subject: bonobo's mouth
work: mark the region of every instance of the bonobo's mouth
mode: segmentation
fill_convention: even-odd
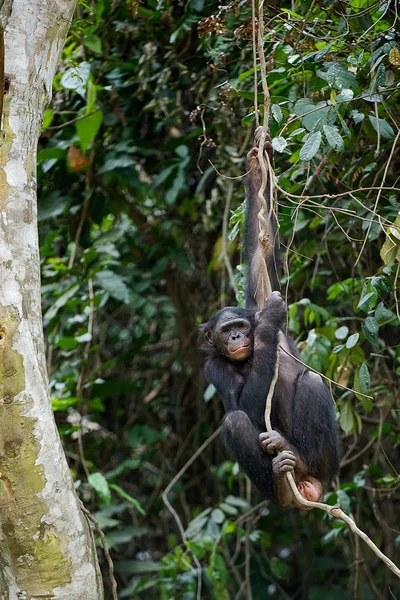
[[[229,351],[232,353],[232,354],[244,352],[242,351],[245,350],[249,347],[249,343],[246,344],[242,345],[238,347],[234,350]]]
[[[229,348],[229,356],[232,360],[237,361],[241,361],[245,360],[249,357],[250,353],[249,343],[247,343],[247,344],[239,346],[234,349],[230,350]]]

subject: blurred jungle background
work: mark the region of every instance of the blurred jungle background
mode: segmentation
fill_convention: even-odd
[[[78,492],[103,528],[114,565],[120,598],[195,599],[201,578],[201,599],[363,600],[400,598],[399,582],[380,560],[342,524],[317,511],[282,510],[266,504],[228,455],[219,436],[209,439],[220,425],[223,409],[213,387],[205,383],[198,343],[198,325],[221,307],[242,302],[244,274],[242,248],[245,157],[251,146],[255,126],[251,3],[247,0],[229,2],[170,0],[81,0],[54,84],[53,102],[46,112],[38,157],[38,176],[44,320],[54,411]],[[281,285],[288,304],[289,326],[301,350],[302,360],[342,386],[331,384],[340,429],[342,468],[326,501],[340,504],[387,555],[399,563],[399,393],[400,145],[399,112],[400,68],[398,3],[384,0],[318,1],[267,2],[264,7],[265,53],[272,106],[269,124],[274,145],[283,264]],[[111,597],[107,562],[99,546],[107,598]],[[170,485],[168,497],[176,515],[163,502],[162,493]],[[263,95],[259,85],[258,101],[262,109]]]

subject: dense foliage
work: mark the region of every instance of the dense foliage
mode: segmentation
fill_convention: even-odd
[[[205,385],[197,342],[197,326],[219,307],[241,301],[243,272],[241,252],[245,159],[255,127],[251,3],[243,0],[223,5],[202,0],[137,2],[81,1],[54,85],[53,101],[45,116],[38,157],[38,175],[44,321],[54,410],[78,491],[103,528],[113,558],[121,598],[193,599],[202,578],[201,597],[219,600],[238,598],[316,600],[391,598],[400,593],[398,581],[375,556],[342,525],[319,513],[265,506],[232,461],[217,436],[186,466],[187,462],[220,424],[222,409],[212,387]],[[332,379],[342,441],[342,470],[328,501],[340,504],[393,560],[400,545],[398,528],[400,413],[398,386],[400,370],[398,274],[400,269],[399,114],[400,53],[396,3],[384,0],[294,1],[265,6],[265,51],[272,104],[270,121],[278,186],[280,232],[284,254],[283,290],[287,295],[289,323],[306,363]],[[180,519],[180,527],[161,495],[171,482],[168,498]],[[108,567],[100,550],[106,585],[109,590]]]

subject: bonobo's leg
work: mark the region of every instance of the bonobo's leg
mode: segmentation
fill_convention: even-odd
[[[266,432],[262,432],[259,436],[259,441],[263,451],[271,455],[280,452],[273,460],[273,470],[276,478],[279,477],[282,481],[277,486],[278,504],[285,504],[292,502],[301,508],[305,508],[293,497],[286,479],[287,478],[279,474],[281,471],[285,472],[292,469],[297,487],[301,495],[307,500],[317,502],[321,500],[323,495],[323,485],[321,481],[309,474],[308,468],[305,462],[300,458],[298,449],[276,430]],[[283,457],[289,454],[294,462],[290,464],[291,469],[284,469],[280,468],[281,465],[285,466],[289,464]]]
[[[306,370],[298,380],[296,390],[291,403],[289,429],[287,436],[289,443],[295,447],[307,468],[308,475],[319,481],[324,489],[328,486],[338,470],[339,466],[337,424],[336,424],[334,404],[328,388],[324,383],[319,375]]]
[[[258,195],[262,181],[262,174],[258,159],[258,146],[263,128],[259,127],[255,133],[254,146],[247,156],[247,162],[248,174],[246,180],[247,187],[246,202],[245,251],[245,255],[248,268],[248,281],[246,293],[246,308],[257,308],[256,295],[260,265],[262,248],[259,243],[259,227],[258,214],[261,208],[261,204]],[[268,222],[269,249],[266,254],[265,259],[273,291],[279,289],[277,273],[277,264],[279,260],[279,242],[274,214],[270,216],[269,212],[271,207],[270,188],[268,180],[264,193],[267,206],[267,213],[265,217]],[[271,163],[273,158],[273,152],[269,134],[263,147],[268,153]]]
[[[272,472],[272,457],[263,452],[258,441],[259,431],[252,425],[248,416],[244,411],[239,410],[229,412],[226,414],[223,424],[223,433],[225,442],[228,448],[243,470],[263,495],[269,499],[275,499],[275,489],[274,480]]]

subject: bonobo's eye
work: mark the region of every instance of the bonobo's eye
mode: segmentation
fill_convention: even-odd
[[[228,333],[230,329],[229,327],[224,327],[221,329],[222,333]]]

